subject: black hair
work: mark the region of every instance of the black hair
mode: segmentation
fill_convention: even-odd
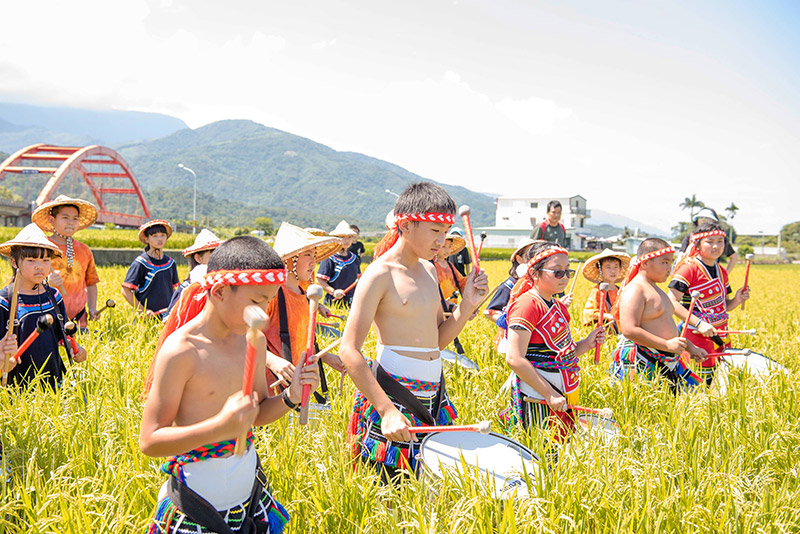
[[[618,266],[622,267],[622,262],[620,258],[616,257],[605,257],[607,258],[603,258],[598,261],[598,267],[602,269],[602,266],[604,262],[611,261],[615,261],[620,265]]]
[[[561,203],[557,200],[552,200],[548,202],[547,207],[547,212],[550,212],[552,208],[562,208],[563,210]]]
[[[651,237],[644,240],[639,246],[637,250],[637,257],[640,257],[648,253],[657,251],[665,248],[670,247],[669,243],[662,239],[654,237]]]
[[[555,247],[561,247],[557,244],[549,241],[537,241],[530,246],[525,254],[525,261],[527,262],[540,253]],[[528,276],[531,277],[532,272],[538,272],[543,268],[546,261],[550,259],[551,256],[546,257],[528,268]]]
[[[444,188],[430,182],[419,182],[410,184],[399,196],[395,204],[394,210],[394,214],[426,213],[436,213],[455,214],[457,210],[455,202],[450,196]]]
[[[251,270],[284,269],[284,264],[279,255],[264,241],[252,236],[239,236],[227,240],[214,250],[209,258],[208,267],[208,273],[223,270]]]
[[[699,225],[691,234],[696,234],[708,232],[712,231],[723,230],[722,226],[716,222],[709,222]]]
[[[80,207],[74,204],[61,204],[59,205],[53,206],[50,210],[50,215],[54,217],[64,208],[69,207],[71,207],[77,210],[80,215]]]
[[[164,225],[158,224],[149,227],[145,229],[143,233],[145,237],[149,237],[155,234],[159,233],[168,234],[167,229]]]
[[[350,229],[358,233],[360,233],[360,230],[358,226],[353,224],[349,225]]]

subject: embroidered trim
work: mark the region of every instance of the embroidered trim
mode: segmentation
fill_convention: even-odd
[[[198,282],[203,289],[209,290],[215,285],[219,283],[226,285],[240,286],[249,285],[276,285],[285,283],[287,276],[287,269],[269,269],[270,270],[215,271],[206,275]]]
[[[712,231],[705,232],[694,234],[692,234],[691,238],[690,238],[692,242],[696,242],[706,237],[719,236],[726,237],[725,231],[721,230],[714,230]]]
[[[405,220],[424,222],[443,223],[451,225],[455,224],[455,217],[453,214],[437,213],[428,212],[430,213],[395,214],[395,220],[394,224],[396,228],[400,221]]]
[[[527,264],[529,268],[533,266],[543,260],[551,256],[558,254],[563,254],[568,255],[569,251],[563,247],[555,246],[547,249],[539,253],[530,259]]]

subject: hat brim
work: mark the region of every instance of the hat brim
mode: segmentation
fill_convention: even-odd
[[[184,249],[182,253],[185,258],[193,254],[205,251],[210,251],[215,249],[225,241],[223,240],[217,240],[200,245],[196,246],[192,246]]]
[[[341,249],[341,241],[336,237],[331,236],[329,240],[322,241],[319,243],[311,243],[281,255],[281,260],[287,260],[292,257],[297,256],[310,250],[315,250],[316,263],[319,263],[333,255]]]
[[[599,264],[603,259],[617,259],[621,262],[620,276],[614,281],[617,283],[623,281],[627,275],[630,265],[631,259],[627,254],[619,253],[605,254],[601,253],[589,258],[585,263],[582,272],[583,276],[589,281],[593,283],[598,283],[602,282]]]
[[[53,251],[59,256],[63,256],[62,252],[58,246],[52,243],[48,244],[11,240],[0,245],[0,255],[10,257],[12,247],[16,246],[25,247],[33,247],[44,248]]]
[[[98,214],[96,206],[90,202],[78,199],[69,198],[62,200],[53,200],[45,203],[38,207],[33,213],[31,217],[32,222],[34,223],[45,232],[54,232],[55,230],[50,220],[51,211],[54,207],[67,205],[76,206],[79,211],[78,227],[76,231],[80,231],[89,227],[96,222]]]
[[[153,220],[146,223],[139,227],[138,235],[139,239],[142,244],[147,244],[144,233],[148,228],[158,225],[162,225],[166,228],[167,238],[168,238],[173,234],[173,230],[169,222],[165,220]]]
[[[452,240],[453,242],[451,246],[450,255],[455,255],[462,251],[466,246],[466,240],[458,235],[450,235],[446,237],[446,240]]]

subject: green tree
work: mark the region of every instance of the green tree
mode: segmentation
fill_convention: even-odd
[[[258,230],[263,231],[265,235],[273,235],[274,231],[274,227],[272,219],[268,217],[256,217],[253,222],[255,229]]]
[[[696,194],[694,194],[690,197],[686,197],[683,202],[680,203],[679,206],[682,210],[686,209],[690,209],[690,222],[692,221],[694,213],[695,208],[700,208],[705,207],[704,203],[696,198]]]

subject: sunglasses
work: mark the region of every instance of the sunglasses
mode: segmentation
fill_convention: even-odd
[[[576,271],[571,269],[559,270],[555,270],[542,268],[541,271],[549,272],[553,274],[556,279],[561,279],[565,277],[570,278],[575,275]]]

